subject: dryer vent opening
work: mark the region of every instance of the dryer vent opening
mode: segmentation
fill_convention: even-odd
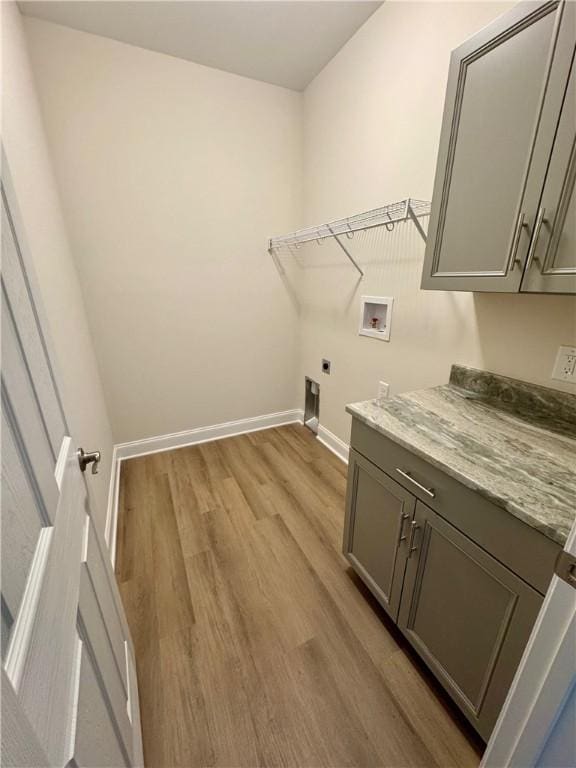
[[[319,408],[320,388],[318,383],[307,377],[305,379],[305,396],[304,419],[304,423],[315,435],[318,431],[319,415]]]

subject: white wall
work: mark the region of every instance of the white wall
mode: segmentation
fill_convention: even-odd
[[[366,271],[366,278],[359,284],[356,273],[335,245],[307,246],[303,262],[300,382],[306,374],[321,382],[320,423],[347,441],[350,421],[344,410],[344,403],[374,397],[380,378],[391,385],[391,394],[446,382],[451,362],[464,363],[549,386],[570,388],[549,378],[559,344],[576,344],[576,298],[570,297],[423,292],[419,288],[425,246],[411,223],[388,233],[383,228],[359,235],[348,243]],[[450,51],[512,4],[498,3],[411,3],[386,2],[365,24],[305,91],[305,225],[309,225],[363,211],[404,197],[431,198]],[[396,297],[390,343],[358,336],[359,298],[363,293]],[[332,359],[331,376],[320,374],[321,357]]]
[[[64,221],[44,134],[40,112],[27,53],[21,16],[14,2],[2,2],[2,138],[24,226],[26,241],[33,260],[44,306],[49,319],[49,330],[57,358],[56,365],[60,372],[59,383],[66,413],[76,443],[88,450],[100,449],[103,455],[101,472],[88,481],[92,511],[103,532],[105,519],[112,449],[112,436],[82,299],[81,291]]]
[[[26,32],[66,218],[84,290],[87,310],[117,443],[296,407],[294,372],[297,366],[297,310],[266,250],[267,237],[297,227],[301,214],[301,95],[288,90],[38,20],[25,19]]]

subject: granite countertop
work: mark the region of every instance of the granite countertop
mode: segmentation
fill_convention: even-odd
[[[576,514],[576,396],[477,370],[454,365],[452,369],[449,384],[396,396],[380,405],[374,400],[347,405],[346,410],[353,416],[424,459],[490,500],[559,544],[564,545]]]

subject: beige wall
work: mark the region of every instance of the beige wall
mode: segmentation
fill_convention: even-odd
[[[57,359],[55,363],[60,373],[59,383],[66,413],[76,443],[88,450],[99,449],[103,452],[102,469],[98,475],[90,478],[88,483],[93,514],[104,530],[112,448],[112,436],[76,270],[66,231],[45,138],[26,47],[21,17],[14,2],[2,2],[2,138],[25,231],[25,236],[34,264],[44,306],[49,319],[49,329]]]
[[[64,210],[83,285],[86,305],[117,443],[293,408],[295,404],[295,371],[297,367],[297,315],[294,303],[265,249],[268,236],[296,228],[301,217],[301,94],[160,54],[33,19],[25,19],[26,30]]]
[[[392,394],[445,382],[452,362],[469,364],[549,386],[570,388],[549,378],[559,344],[576,344],[576,298],[570,297],[423,292],[419,289],[424,246],[411,223],[389,233],[381,229],[358,235],[349,244],[367,272],[362,283],[335,245],[309,246],[301,258],[306,265],[300,295],[302,306],[300,383],[307,374],[321,382],[321,424],[348,441],[350,418],[344,413],[344,403],[376,396],[379,379],[390,383]],[[305,91],[305,224],[313,224],[365,210],[409,196],[426,199],[431,197],[450,51],[511,4],[481,3],[385,3],[367,22]],[[395,297],[390,343],[358,336],[359,298],[363,294]],[[332,375],[326,376],[320,373],[321,357],[332,359]]]
[[[482,3],[384,3],[302,95],[276,87],[32,19],[26,20],[26,29],[65,214],[77,262],[116,440],[130,440],[302,406],[304,374],[321,381],[321,424],[347,441],[350,428],[344,403],[374,396],[379,379],[389,382],[392,394],[447,381],[451,362],[466,363],[551,386],[570,388],[549,379],[558,344],[575,344],[576,299],[570,297],[481,295],[419,291],[424,245],[411,224],[359,234],[349,244],[367,272],[361,284],[335,244],[311,245],[298,258],[283,257],[289,274],[283,279],[264,250],[266,237],[411,196],[431,199],[450,50],[512,4]],[[360,295],[395,296],[391,343],[357,336]],[[332,375],[320,375],[320,358],[332,359]]]

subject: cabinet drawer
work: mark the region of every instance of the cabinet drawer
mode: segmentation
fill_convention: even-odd
[[[560,546],[518,519],[504,509],[495,505],[482,496],[360,421],[353,419],[351,442],[352,448],[365,457],[449,522],[541,593],[545,594],[554,570],[554,565]]]

